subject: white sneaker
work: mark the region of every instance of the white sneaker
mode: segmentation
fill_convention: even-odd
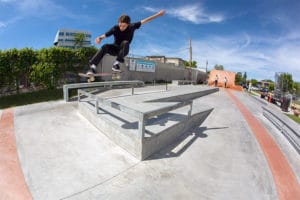
[[[120,63],[116,61],[113,65],[112,70],[112,71],[117,72],[121,72],[119,64]]]
[[[89,67],[94,71],[96,71],[96,67],[97,68],[95,64],[93,64]]]

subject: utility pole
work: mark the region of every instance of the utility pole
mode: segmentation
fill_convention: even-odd
[[[190,48],[189,46],[190,54],[190,67],[192,67],[192,40],[190,37]]]
[[[207,73],[208,61],[206,59],[206,73]]]

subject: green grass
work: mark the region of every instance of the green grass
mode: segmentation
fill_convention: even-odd
[[[61,89],[55,89],[51,90],[42,90],[29,93],[25,93],[13,95],[8,96],[0,97],[0,109],[1,109],[18,106],[30,104],[41,102],[49,101],[54,100],[58,100],[63,98],[63,90]]]
[[[300,124],[300,118],[292,114],[286,114],[289,118],[293,120],[297,123]]]

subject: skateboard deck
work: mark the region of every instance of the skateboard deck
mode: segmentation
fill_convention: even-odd
[[[112,76],[113,81],[114,80],[117,80],[121,78],[121,75],[120,75],[122,72],[123,71],[119,72],[114,72],[114,71],[111,73],[97,73],[89,75],[88,75],[84,73],[78,73],[79,76],[88,78],[88,80],[86,81],[91,82],[95,81],[95,77],[111,76]]]
[[[88,75],[84,73],[78,73],[79,76],[84,77],[89,77],[93,76],[96,77],[106,76],[110,76],[113,74],[111,73],[97,73],[89,75]]]

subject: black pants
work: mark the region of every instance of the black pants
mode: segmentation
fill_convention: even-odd
[[[129,52],[129,42],[127,41],[123,41],[120,45],[112,44],[106,44],[101,47],[98,51],[92,58],[89,62],[91,66],[93,64],[97,66],[106,53],[107,54],[114,56],[117,56],[116,60],[122,63],[124,62],[124,58]]]

